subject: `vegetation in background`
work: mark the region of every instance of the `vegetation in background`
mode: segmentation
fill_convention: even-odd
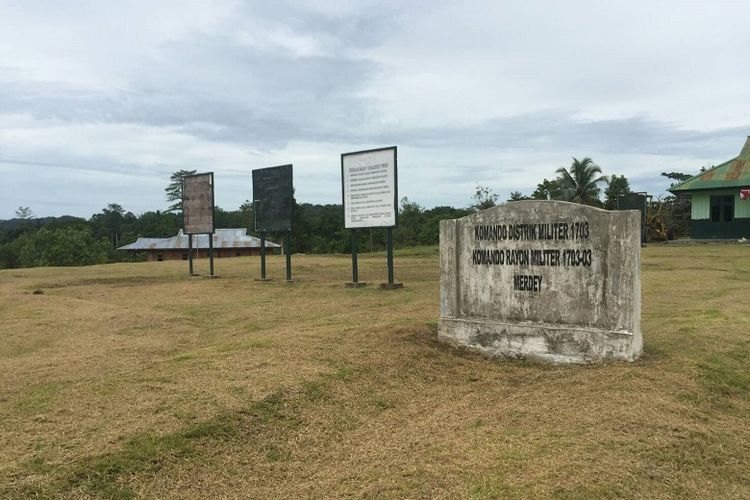
[[[197,170],[180,170],[173,173],[170,177],[170,182],[165,190],[167,202],[171,204],[167,210],[169,212],[182,212],[182,190],[184,177],[197,174]]]
[[[472,197],[472,203],[469,208],[473,211],[481,211],[495,206],[499,195],[496,195],[491,188],[477,184],[475,189],[475,193]]]
[[[31,207],[26,207],[20,206],[15,212],[16,218],[22,220],[28,220],[33,218],[33,213],[30,208]]]
[[[604,193],[605,197],[604,208],[611,210],[616,209],[618,196],[627,194],[631,192],[629,182],[624,175],[619,176],[613,175],[608,179],[608,183]]]
[[[671,194],[653,203],[659,204],[662,213],[667,222],[668,229],[673,235],[680,236],[689,236],[691,233],[691,199],[689,195],[681,194],[676,195]],[[693,177],[693,175],[679,172],[662,172],[661,176],[671,179],[670,188]],[[700,172],[706,171],[706,167],[702,167]]]
[[[116,248],[133,242],[139,237],[170,237],[176,235],[182,226],[181,201],[182,178],[194,174],[193,170],[181,170],[171,174],[169,184],[165,190],[167,203],[172,203],[166,211],[150,211],[136,215],[117,203],[111,203],[87,220],[70,216],[34,218],[30,207],[18,207],[15,220],[0,221],[0,268],[16,268],[35,262],[66,262],[70,265],[83,265],[99,258],[102,241],[106,250],[106,262],[129,260],[134,258]],[[600,176],[601,170],[590,158],[574,159],[571,167],[558,169],[559,176],[553,180],[544,179],[529,196],[515,190],[508,201],[531,199],[561,199],[614,208],[617,196],[631,190],[626,176]],[[435,245],[439,238],[439,220],[455,218],[495,206],[499,196],[489,187],[477,184],[469,206],[465,208],[442,206],[427,209],[405,197],[401,200],[397,227],[394,231],[394,242],[397,247]],[[342,205],[337,204],[295,203],[295,218],[292,239],[293,251],[299,253],[344,253],[350,251],[352,232],[343,227]],[[41,238],[50,236],[49,232],[35,234],[43,228],[51,231],[68,228],[88,231],[96,244],[90,252],[78,251],[63,259],[59,256],[54,259],[31,257],[42,254],[31,247],[41,245]],[[658,201],[661,213],[666,214],[671,234],[681,236],[689,234],[690,198],[670,196]],[[247,200],[236,210],[215,209],[215,227],[220,228],[244,228],[253,233],[253,204]],[[364,229],[356,231],[361,252],[374,252],[385,249],[386,233],[385,229]],[[673,172],[661,174],[674,181],[684,180],[691,175]],[[20,253],[33,238],[26,261],[22,261]],[[268,239],[279,240],[286,235],[272,233]],[[604,202],[600,200],[601,186],[605,181]],[[76,233],[65,233],[64,239]],[[79,242],[92,240],[78,238]]]
[[[88,228],[78,229],[71,227],[56,229],[42,228],[26,237],[20,250],[19,259],[21,267],[56,266],[90,265],[105,263],[107,259],[108,244],[104,241],[95,239]]]
[[[542,182],[538,184],[536,190],[531,194],[531,199],[544,200],[560,199],[561,197],[562,187],[558,179],[548,180],[545,178]]]
[[[601,190],[599,185],[607,181],[606,176],[601,175],[602,171],[600,167],[593,162],[590,158],[586,157],[581,160],[574,158],[569,170],[564,167],[557,168],[558,178],[558,183],[561,188],[561,193],[564,200],[579,203],[595,206],[601,206],[601,202],[599,198]]]
[[[513,191],[509,194],[509,198],[508,201],[510,202],[515,201],[519,201],[532,199],[531,197],[523,195],[524,194],[519,191]]]

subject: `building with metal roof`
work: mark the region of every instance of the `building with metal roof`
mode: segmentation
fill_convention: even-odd
[[[188,237],[181,229],[177,235],[169,238],[146,238],[140,237],[133,243],[119,247],[118,250],[128,251],[132,253],[145,252],[149,261],[178,260],[187,260],[189,244]],[[256,255],[260,255],[260,239],[254,236],[248,235],[245,229],[216,229],[213,238],[214,256],[219,258],[228,257]],[[209,245],[209,235],[193,235],[194,257],[207,257]],[[271,253],[278,253],[281,248],[279,244],[266,240],[265,245]]]
[[[744,146],[738,156],[697,175],[669,189],[674,194],[687,194],[691,196],[692,237],[696,239],[711,239],[750,238],[750,136],[748,136]]]

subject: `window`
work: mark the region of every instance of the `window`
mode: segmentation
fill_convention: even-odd
[[[711,222],[732,222],[734,217],[734,195],[718,195],[710,197],[710,206]]]

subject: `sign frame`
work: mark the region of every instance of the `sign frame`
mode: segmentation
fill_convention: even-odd
[[[294,194],[293,163],[253,169],[251,174],[252,180],[253,215],[255,231],[259,233],[261,242],[260,257],[261,276],[259,281],[268,281],[266,274],[266,257],[265,238],[267,233],[285,233],[284,248],[286,267],[286,283],[292,283],[291,260],[291,240],[294,222],[294,207],[295,201]],[[256,197],[260,189],[256,182],[256,176],[259,183],[261,172],[271,170],[276,170],[284,172],[278,176],[279,180],[285,180],[288,170],[288,178],[289,184],[279,182],[278,186],[289,196],[280,196],[279,201],[283,204],[284,200],[289,199],[289,205],[288,218],[283,225],[263,224],[263,228],[258,226],[259,203],[265,199]],[[268,192],[264,189],[263,193]]]
[[[362,229],[387,228],[391,229],[398,226],[398,217],[399,213],[398,206],[399,201],[398,196],[398,155],[397,146],[384,147],[345,153],[341,153],[341,180],[342,206],[344,217],[344,227],[351,230]],[[393,150],[393,173],[394,191],[393,202],[394,224],[390,225],[357,226],[355,227],[349,226],[346,214],[346,198],[344,164],[345,157],[348,157],[363,154],[373,153]]]
[[[182,180],[182,213],[184,234],[191,236],[201,234],[215,234],[215,191],[214,172],[205,172],[203,173],[193,174],[184,176]],[[202,177],[205,176],[210,176],[211,194],[211,232],[187,232],[185,217],[185,179],[190,178]]]
[[[263,233],[285,232],[292,231],[294,216],[294,197],[293,174],[293,164],[286,164],[256,169],[252,170],[253,196],[253,208],[254,228],[256,232]],[[258,223],[258,216],[257,203],[263,200],[256,198],[258,190],[256,187],[256,172],[274,169],[286,168],[289,167],[289,195],[290,203],[288,223],[285,227],[276,227],[265,225],[267,227],[259,228]]]
[[[193,256],[194,252],[193,245],[193,235],[197,235],[204,234],[208,235],[209,247],[208,253],[209,261],[209,278],[215,278],[214,265],[213,237],[215,233],[215,214],[216,210],[215,199],[215,181],[214,172],[203,172],[184,176],[182,179],[182,201],[183,233],[188,236],[188,257],[189,275],[194,277],[193,266]],[[187,227],[185,219],[186,212],[185,207],[185,180],[191,178],[202,177],[207,176],[210,178],[211,193],[211,228],[210,232],[186,232]]]

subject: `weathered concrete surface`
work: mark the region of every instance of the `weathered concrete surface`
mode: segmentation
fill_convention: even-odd
[[[553,362],[576,363],[610,360],[636,360],[642,353],[640,321],[640,216],[638,211],[609,211],[572,203],[553,201],[520,201],[499,206],[459,219],[442,221],[440,229],[441,311],[438,333],[439,339],[478,350],[492,356],[527,357]]]

